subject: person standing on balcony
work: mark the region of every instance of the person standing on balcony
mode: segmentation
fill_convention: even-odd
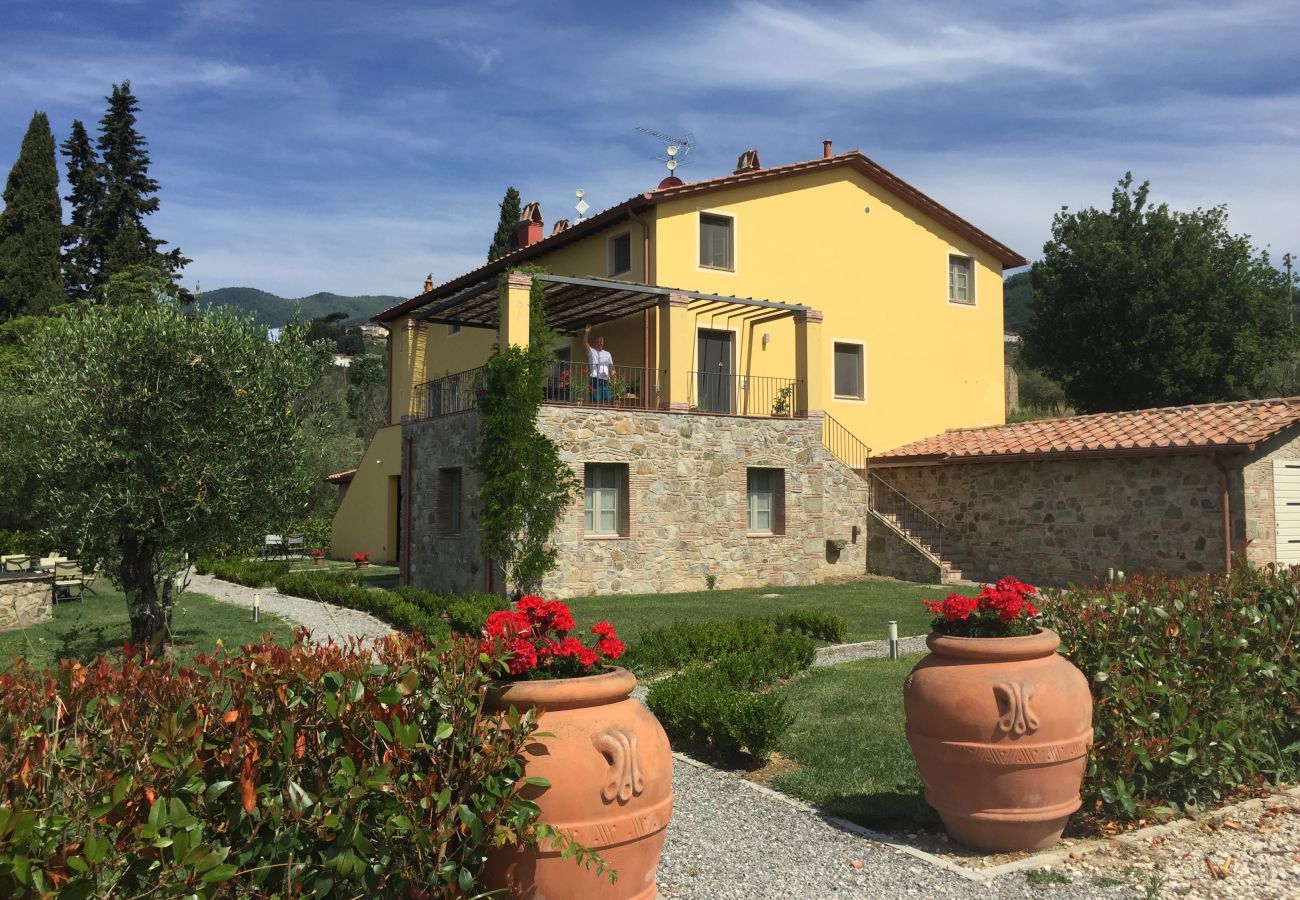
[[[594,348],[590,342],[591,325],[586,325],[583,335],[589,361],[591,396],[594,403],[611,403],[610,377],[613,362],[611,353],[605,349],[605,340],[603,336],[596,336]]]

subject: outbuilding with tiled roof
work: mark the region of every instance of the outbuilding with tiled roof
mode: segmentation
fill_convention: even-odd
[[[934,565],[970,578],[989,579],[1006,574],[1047,583],[1095,581],[1118,572],[1182,575],[1223,570],[1236,560],[1300,565],[1300,397],[1192,405],[1070,417],[977,428],[958,428],[900,446],[872,458],[873,512],[869,553],[875,570],[904,569],[907,575],[929,555]]]

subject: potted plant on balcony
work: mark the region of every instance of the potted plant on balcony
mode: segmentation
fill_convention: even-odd
[[[359,569],[369,567],[369,556],[368,552],[356,552],[353,556],[354,565]]]
[[[530,595],[522,597],[514,609],[493,613],[485,622],[484,651],[504,651],[508,658],[509,674],[489,691],[485,708],[495,710],[539,708],[543,733],[526,751],[525,776],[540,781],[522,787],[524,797],[539,804],[542,823],[602,857],[604,864],[618,874],[615,882],[595,869],[577,866],[558,845],[506,846],[493,852],[483,874],[489,889],[506,889],[511,897],[580,897],[592,900],[652,900],[657,894],[655,877],[672,808],[672,761],[666,733],[648,709],[630,696],[636,677],[615,664],[624,647],[609,622],[598,622],[587,636],[575,630],[574,618],[565,604]]]
[[[970,597],[954,594],[942,601],[922,601],[936,616],[926,643],[931,652],[911,672],[903,689],[907,736],[925,786],[925,799],[938,811],[950,836],[959,843],[981,851],[1004,852],[1045,848],[1058,842],[1069,816],[1081,806],[1079,792],[1093,735],[1091,694],[1084,675],[1056,651],[1061,641],[1054,631],[1038,626],[1033,587],[1008,577]]]

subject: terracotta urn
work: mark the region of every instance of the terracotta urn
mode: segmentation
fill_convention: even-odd
[[[535,739],[526,750],[525,775],[548,779],[550,788],[524,788],[525,796],[539,804],[542,821],[572,835],[582,845],[597,852],[619,874],[615,883],[546,846],[530,851],[511,846],[492,851],[483,876],[487,889],[507,888],[507,897],[540,900],[579,898],[586,900],[653,900],[657,895],[656,874],[673,805],[672,761],[668,739],[660,724],[644,705],[629,696],[636,678],[623,668],[601,674],[576,678],[501,683],[489,692],[486,707],[492,710],[541,708],[540,731],[552,735]]]
[[[1092,739],[1092,701],[1087,681],[1081,672],[1056,651],[1061,639],[1051,630],[1041,629],[1034,635],[1003,638],[966,638],[931,633],[926,642],[931,651],[911,672],[903,689],[907,736],[923,780],[927,802],[938,811],[951,838],[972,849],[994,852],[1043,849],[1058,842],[1069,816],[1081,806],[1079,791]]]

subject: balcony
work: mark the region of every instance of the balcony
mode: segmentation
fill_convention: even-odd
[[[588,363],[557,362],[551,366],[542,387],[542,402],[552,405],[608,409],[658,410],[665,407],[659,393],[660,372],[637,366],[609,366],[608,378],[592,378]],[[797,379],[698,372],[689,372],[688,410],[674,410],[680,412],[766,418],[791,418],[793,413]],[[437,378],[414,386],[409,421],[424,420],[477,409],[485,390],[485,367],[481,367]]]

